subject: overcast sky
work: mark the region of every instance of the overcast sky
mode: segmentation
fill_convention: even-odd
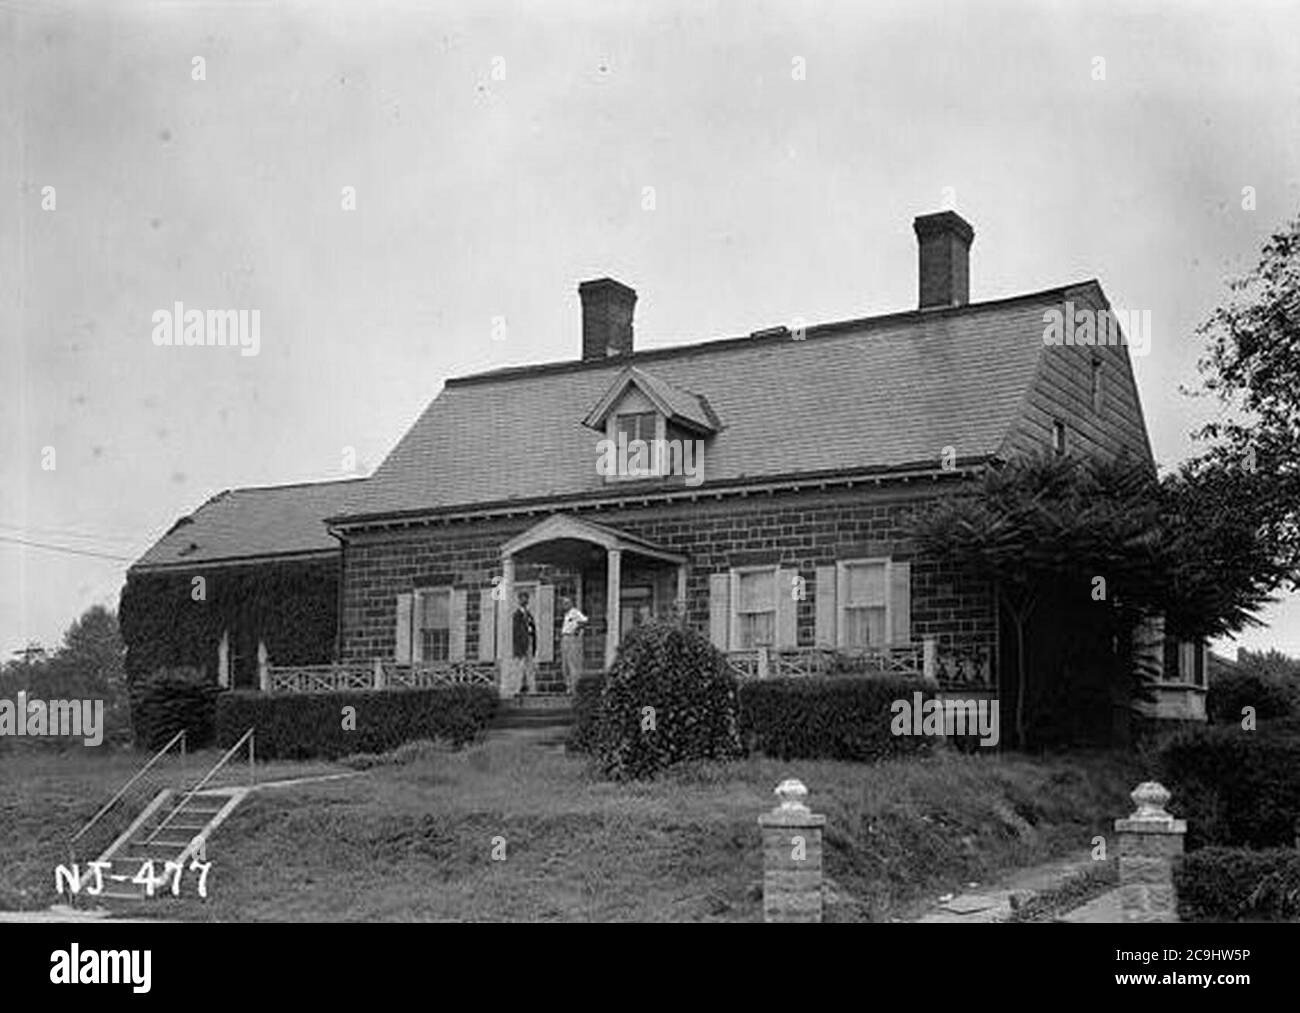
[[[1264,238],[1300,206],[1300,21],[1294,3],[621,3],[65,3],[0,6],[0,435],[0,653],[35,639],[50,646],[90,603],[116,605],[127,565],[179,517],[225,488],[342,477],[348,447],[368,474],[451,375],[580,354],[579,280],[609,274],[637,288],[636,343],[642,348],[737,335],[800,318],[812,323],[915,307],[914,215],[953,205],[973,224],[971,300],[997,298],[1097,277],[1115,306],[1152,312],[1152,353],[1134,364],[1156,456],[1167,467],[1190,453],[1189,430],[1216,410],[1177,391],[1196,380],[1196,326],[1222,297],[1226,279],[1254,264]],[[154,347],[152,314],[179,301],[191,308],[261,310],[261,351]],[[1241,643],[1300,654],[1300,601],[1291,598]],[[355,187],[355,211],[343,210],[343,187]],[[1255,210],[1243,209],[1243,187],[1254,187]],[[16,544],[31,541],[111,558]]]

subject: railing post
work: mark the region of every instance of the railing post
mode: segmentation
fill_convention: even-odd
[[[373,688],[376,690],[383,690],[385,683],[385,676],[381,659],[377,657],[374,659],[373,674]]]
[[[249,744],[250,783],[251,784],[256,784],[255,761],[255,734],[250,735]]]
[[[823,909],[822,841],[826,816],[812,813],[802,801],[807,794],[807,788],[798,780],[786,779],[774,791],[782,801],[776,808],[758,817],[762,838],[764,862],[763,905],[765,922],[821,922]]]
[[[934,680],[937,676],[937,639],[931,636],[923,639],[923,678]]]
[[[1186,822],[1175,818],[1163,808],[1170,798],[1170,792],[1157,782],[1149,781],[1138,785],[1131,795],[1138,808],[1130,817],[1113,821],[1119,841],[1119,888],[1124,922],[1172,922],[1178,920],[1172,873],[1173,859],[1183,851]]]
[[[259,641],[257,658],[259,679],[259,687],[262,692],[270,692],[270,675],[268,658],[264,642]]]
[[[767,645],[760,645],[757,650],[757,678],[761,680],[768,678],[769,672],[769,654]]]

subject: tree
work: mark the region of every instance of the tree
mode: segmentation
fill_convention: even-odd
[[[1224,415],[1193,434],[1210,445],[1191,467],[1201,476],[1219,472],[1229,484],[1241,473],[1251,477],[1251,505],[1258,527],[1257,536],[1273,559],[1276,587],[1300,588],[1300,217],[1284,225],[1264,244],[1257,267],[1229,284],[1229,297],[1196,331],[1207,343],[1207,351],[1198,364],[1204,388],[1196,394],[1213,394],[1221,403]]]

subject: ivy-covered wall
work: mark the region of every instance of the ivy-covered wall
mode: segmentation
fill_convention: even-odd
[[[226,567],[198,567],[188,572],[130,574],[120,597],[120,626],[126,646],[126,671],[130,680],[163,668],[187,666],[203,670],[211,681],[216,681],[219,645],[224,631],[229,631],[233,686],[256,688],[257,643],[264,640],[271,664],[327,664],[335,659],[340,561],[335,559],[267,563]]]

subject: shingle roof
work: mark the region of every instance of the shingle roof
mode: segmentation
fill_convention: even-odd
[[[602,429],[609,412],[615,408],[622,393],[631,385],[636,385],[653,401],[668,418],[681,423],[700,433],[713,434],[719,426],[711,415],[706,402],[699,396],[670,384],[638,367],[627,366],[604,393],[600,401],[585,418],[584,424],[591,428]]]
[[[959,460],[996,455],[1029,386],[1043,350],[1044,308],[1059,305],[1070,286],[1003,300],[944,310],[917,311],[809,328],[803,341],[781,336],[742,338],[640,352],[614,360],[517,367],[449,381],[372,477],[349,491],[337,516],[357,518],[608,492],[596,466],[600,435],[582,425],[585,415],[629,364],[662,382],[705,398],[722,429],[707,445],[703,487],[746,479],[874,468],[935,467],[945,447],[954,447]]]
[[[362,480],[350,480],[228,490],[214,496],[190,515],[181,519],[133,565],[132,569],[181,566],[299,554],[338,551],[340,543],[328,533],[324,519],[339,510],[346,496],[362,484]]]

